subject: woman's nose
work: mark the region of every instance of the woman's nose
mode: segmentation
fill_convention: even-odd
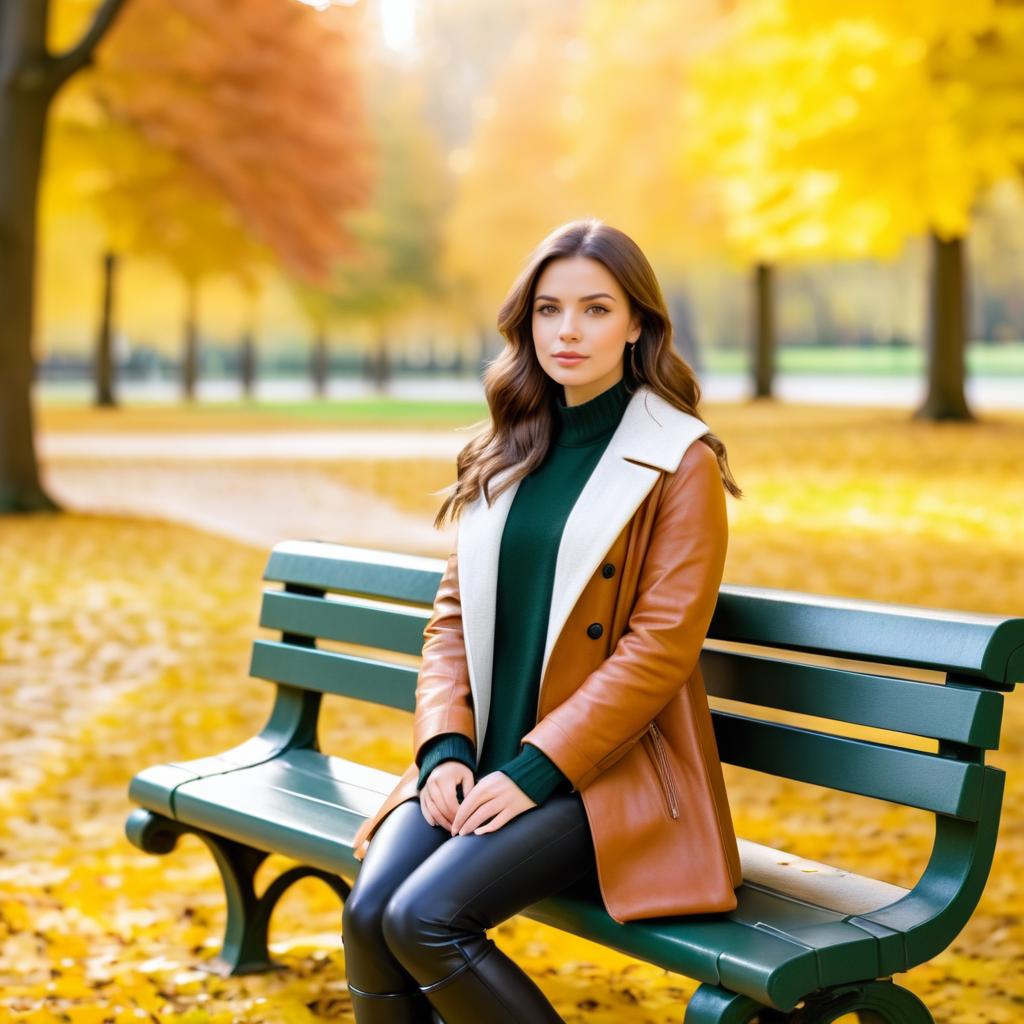
[[[565,319],[562,323],[559,333],[559,339],[568,339],[579,337],[579,332],[573,320]]]

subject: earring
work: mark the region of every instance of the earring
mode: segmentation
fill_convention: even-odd
[[[637,368],[635,358],[636,356],[637,342],[635,341],[629,344],[630,352],[630,360],[633,377],[637,380],[641,379]]]

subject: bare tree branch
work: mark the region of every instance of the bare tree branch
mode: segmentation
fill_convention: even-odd
[[[56,92],[64,82],[76,72],[92,62],[96,47],[110,28],[127,0],[104,0],[90,27],[75,46],[61,54],[54,56],[51,66],[49,86],[52,92]]]

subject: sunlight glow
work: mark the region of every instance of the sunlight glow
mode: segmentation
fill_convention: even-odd
[[[415,49],[415,0],[380,0],[381,26],[385,42],[392,50],[408,53]]]
[[[300,0],[298,1],[319,11],[327,10],[331,6],[354,6],[359,0]]]

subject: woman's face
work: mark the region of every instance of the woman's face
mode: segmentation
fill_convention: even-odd
[[[532,309],[532,332],[537,359],[545,372],[564,387],[566,404],[572,406],[588,401],[617,383],[623,377],[623,358],[627,341],[634,341],[640,334],[640,321],[631,316],[628,299],[612,273],[598,260],[583,255],[553,259],[537,278]],[[557,358],[562,353],[570,353],[578,358]]]

